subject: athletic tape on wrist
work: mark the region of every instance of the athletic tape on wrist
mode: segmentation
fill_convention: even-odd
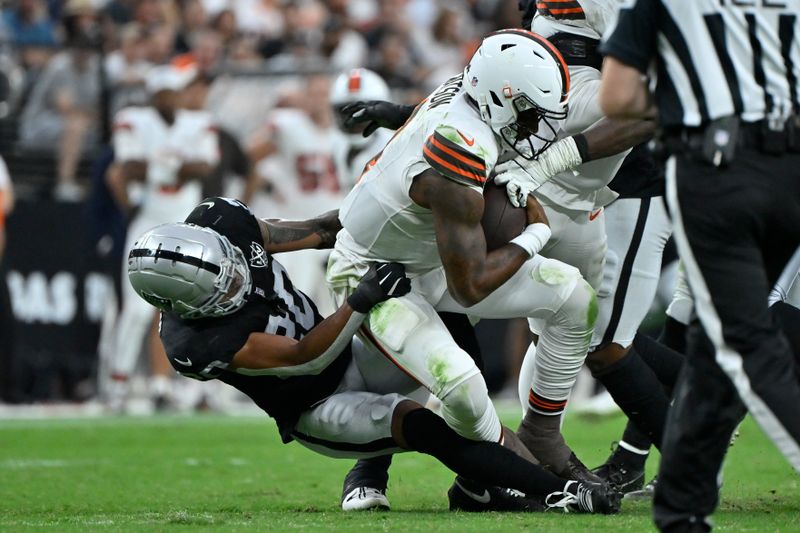
[[[519,246],[525,250],[528,254],[531,257],[538,253],[548,241],[551,235],[551,230],[549,226],[543,223],[536,223],[527,226],[521,234],[509,242]]]
[[[540,155],[538,161],[544,168],[546,176],[552,176],[568,170],[572,170],[583,163],[583,159],[574,137],[568,137],[558,141],[552,145]]]

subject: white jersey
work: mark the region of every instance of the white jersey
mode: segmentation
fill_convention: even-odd
[[[201,199],[202,187],[199,182],[193,180],[179,187],[177,172],[183,161],[204,162],[215,166],[219,160],[219,145],[217,131],[210,113],[203,111],[177,110],[173,124],[168,124],[154,107],[130,107],[117,112],[114,123],[113,143],[116,162],[135,161],[145,161],[148,166],[142,201],[142,213],[154,212],[154,219],[161,219],[165,214],[168,218],[164,221],[185,217]],[[184,213],[175,211],[189,209]]]
[[[278,168],[281,174],[271,176],[273,184],[286,200],[286,205],[281,206],[280,216],[287,218],[310,218],[324,212],[338,208],[343,197],[340,187],[334,157],[334,144],[338,132],[334,126],[320,127],[304,111],[288,108],[276,110],[270,118],[268,125],[271,135],[271,139],[277,149],[279,164],[271,168]]]
[[[0,155],[0,230],[4,227],[6,211],[11,207],[11,195],[10,191],[12,187],[10,176],[4,160]]]
[[[617,195],[606,187],[613,179],[630,150],[618,154],[582,164],[574,171],[568,171],[558,174],[539,188],[535,193],[536,197],[551,205],[564,207],[577,210],[590,211],[610,203]],[[570,66],[571,89],[569,95],[569,111],[566,119],[559,121],[557,130],[558,138],[570,136],[586,130],[604,117],[598,101],[598,95],[600,84],[600,72],[592,67],[584,66]]]
[[[11,185],[11,181],[7,166],[1,155],[0,158],[0,191],[8,189]]]
[[[445,179],[450,179],[481,194],[485,183],[497,161],[499,148],[494,132],[480,118],[478,112],[468,100],[462,86],[462,75],[447,81],[419,106],[415,114],[370,164],[358,183],[345,199],[339,214],[343,227],[337,238],[336,249],[344,254],[352,254],[362,260],[396,261],[405,264],[408,274],[420,274],[441,267],[431,211],[414,203],[409,194],[413,179],[425,170],[433,169]]]
[[[334,159],[340,187],[345,193],[349,191],[354,187],[370,160],[380,153],[392,137],[393,132],[383,128],[378,128],[367,140],[366,144],[356,145],[350,140],[351,136],[340,132],[336,138],[334,150]]]

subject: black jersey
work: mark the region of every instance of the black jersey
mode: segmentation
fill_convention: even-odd
[[[334,393],[351,359],[349,347],[320,374],[282,378],[277,376],[246,376],[227,369],[234,356],[243,346],[251,333],[256,332],[287,336],[299,340],[322,320],[314,304],[305,294],[294,288],[286,271],[263,247],[263,240],[257,219],[243,203],[226,198],[209,198],[197,206],[184,222],[212,229],[225,236],[248,257],[253,284],[244,306],[234,313],[224,316],[187,321],[169,313],[162,313],[160,334],[171,364],[180,374],[200,380],[218,379],[242,391],[277,422],[284,442],[291,440],[289,434],[301,412]]]
[[[608,185],[612,190],[618,193],[620,198],[646,198],[664,195],[665,181],[663,165],[659,165],[650,149],[644,143],[634,147],[630,154],[626,156],[614,179]]]

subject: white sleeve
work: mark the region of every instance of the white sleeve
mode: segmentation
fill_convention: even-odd
[[[220,157],[220,148],[217,128],[212,123],[207,123],[198,134],[199,138],[197,139],[196,152],[198,159],[206,162],[211,165],[218,164]]]
[[[0,158],[0,191],[8,189],[11,187],[11,181],[7,166],[1,155]]]
[[[577,77],[578,79],[569,95],[569,113],[563,123],[563,130],[569,135],[574,135],[584,131],[603,118],[604,114],[599,105],[598,95],[601,82],[599,75],[587,72],[579,72]],[[582,67],[595,72],[591,67]]]
[[[113,134],[112,139],[115,161],[122,162],[133,160],[148,160],[146,149],[140,126],[139,128],[136,120],[132,120],[131,116],[123,110],[115,118],[113,126]]]

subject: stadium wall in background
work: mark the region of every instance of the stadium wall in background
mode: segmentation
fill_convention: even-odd
[[[14,337],[14,347],[10,353],[1,353],[3,381],[2,397],[7,401],[18,402],[64,399],[77,400],[93,394],[95,373],[97,365],[97,347],[102,316],[116,301],[113,288],[113,272],[98,255],[88,239],[85,206],[80,203],[64,203],[40,199],[19,202],[13,217],[8,220],[9,239],[4,262],[3,277],[8,287],[13,321],[0,332],[0,338]]]

